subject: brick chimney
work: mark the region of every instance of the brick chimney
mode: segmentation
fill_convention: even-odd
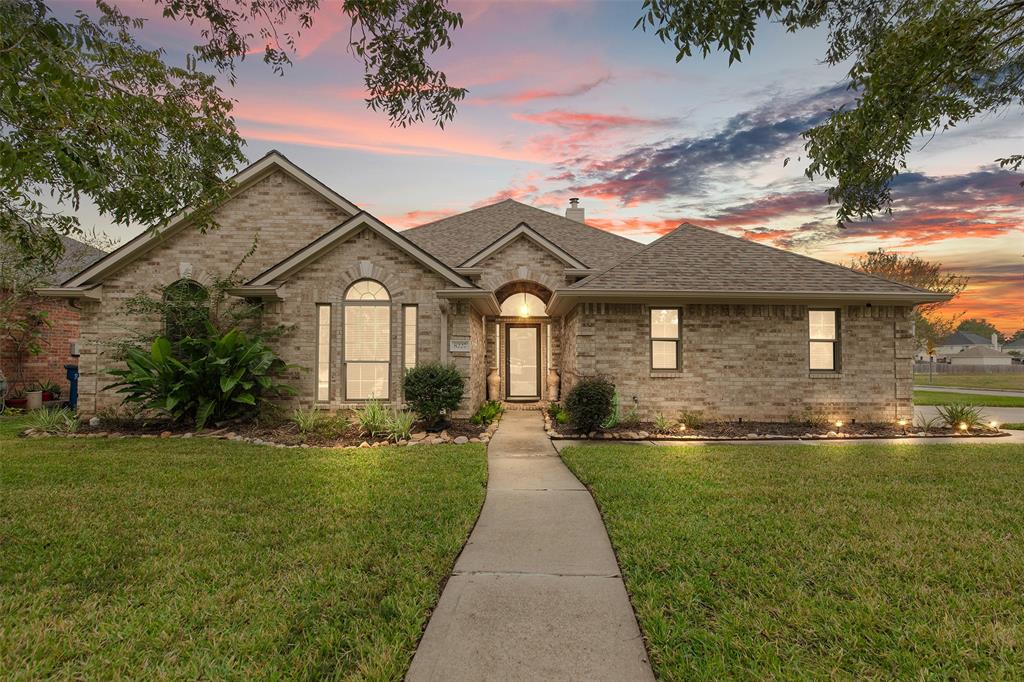
[[[566,209],[565,216],[567,218],[581,223],[585,223],[585,209],[579,206],[579,198],[573,198],[569,199],[570,206]]]

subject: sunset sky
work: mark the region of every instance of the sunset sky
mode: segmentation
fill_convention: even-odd
[[[800,133],[852,98],[844,86],[845,69],[822,66],[824,34],[788,34],[771,24],[761,27],[753,54],[731,68],[722,54],[675,63],[674,49],[633,28],[640,2],[508,2],[453,2],[466,20],[453,49],[435,58],[453,83],[471,90],[453,122],[441,130],[427,123],[408,129],[392,129],[382,115],[364,109],[361,65],[345,50],[349,26],[327,1],[316,25],[301,38],[298,59],[279,77],[255,55],[239,68],[237,87],[224,86],[237,103],[236,118],[252,160],[274,147],[352,201],[399,229],[509,197],[562,213],[570,196],[580,196],[590,224],[647,242],[685,220],[839,263],[880,246],[942,262],[947,269],[971,275],[970,287],[950,308],[992,320],[1005,333],[1024,326],[1024,177],[998,169],[994,159],[1024,149],[1024,111],[1012,107],[916,144],[905,173],[894,183],[894,215],[838,230],[821,184],[807,180],[802,173]],[[195,41],[195,30],[156,17],[141,35],[146,45],[165,47],[172,62]],[[120,227],[87,212],[84,221],[123,238],[137,233],[142,227]],[[121,0],[116,3],[129,14],[157,17],[151,4]]]

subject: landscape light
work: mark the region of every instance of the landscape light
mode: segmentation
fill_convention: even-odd
[[[901,419],[898,421],[898,425],[902,427],[905,427],[907,424],[907,420],[905,419]]]
[[[959,425],[959,429],[962,431],[966,431],[968,428],[968,426],[966,422],[961,422]]]
[[[999,425],[996,421],[990,421],[989,426],[993,429],[998,429]]]
[[[686,431],[687,429],[687,427],[685,423],[684,424],[680,424],[680,431]]]
[[[838,420],[834,423],[837,428],[841,428],[844,424],[844,422],[840,420]]]

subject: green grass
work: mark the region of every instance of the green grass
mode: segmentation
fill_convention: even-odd
[[[939,391],[915,390],[913,394],[914,405],[946,405],[954,403],[958,403],[976,406],[1005,407],[1024,407],[1024,397],[997,395],[985,395]]]
[[[561,454],[572,470],[592,489],[608,528],[659,679],[1010,679],[1024,671],[1024,487],[1024,455],[1018,445],[723,446],[666,448],[627,446],[572,447]]]
[[[483,502],[486,478],[485,449],[480,446],[432,446],[364,450],[278,449],[210,440],[13,439],[21,421],[0,421],[0,667],[6,679],[76,678],[81,679],[402,679],[429,614]]]
[[[1000,427],[1001,429],[1018,430],[1024,430],[1024,423],[1009,423],[1007,424],[1001,424]]]
[[[936,374],[930,379],[928,373],[914,374],[914,384],[919,385],[927,385],[972,388],[1016,390],[1024,391],[1024,373],[987,374],[969,375]]]

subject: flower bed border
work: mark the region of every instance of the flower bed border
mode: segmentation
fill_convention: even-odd
[[[611,441],[624,441],[628,442],[649,441],[695,442],[708,441],[810,441],[825,440],[829,441],[848,440],[906,440],[940,438],[993,438],[1008,437],[1013,435],[1008,431],[987,429],[975,431],[938,433],[919,431],[910,431],[900,434],[849,434],[832,430],[824,433],[813,433],[809,432],[799,435],[761,434],[748,434],[744,436],[685,435],[655,434],[640,430],[633,432],[598,432],[593,435],[583,434],[568,435],[557,432],[549,415],[545,410],[544,415],[545,430],[550,440]]]

